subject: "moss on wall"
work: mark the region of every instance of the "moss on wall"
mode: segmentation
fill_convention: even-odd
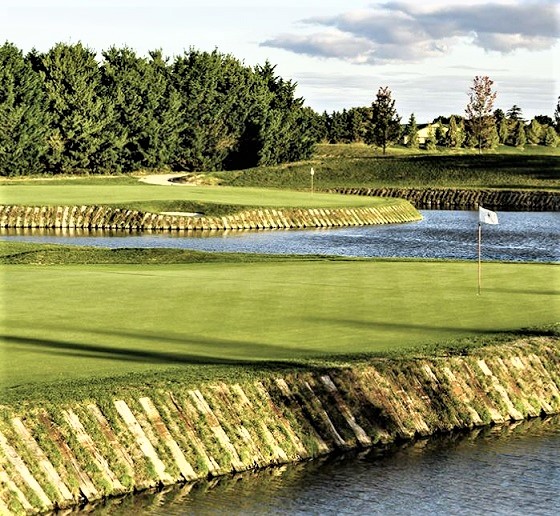
[[[479,349],[468,355],[427,358],[379,359],[318,371],[294,372],[255,381],[234,384],[176,385],[170,390],[156,386],[139,394],[133,390],[115,400],[80,400],[61,406],[34,404],[23,409],[5,405],[0,412],[0,512],[19,513],[45,511],[145,488],[296,461],[344,449],[367,447],[425,435],[560,412],[560,386],[559,382],[560,343],[553,337],[534,337],[504,345]]]

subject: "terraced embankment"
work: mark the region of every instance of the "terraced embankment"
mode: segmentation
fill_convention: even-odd
[[[218,230],[281,229],[352,226],[409,222],[420,220],[422,215],[407,201],[397,201],[387,206],[355,208],[279,209],[261,209],[245,210],[238,213],[219,217],[176,215],[151,213],[103,206],[0,206],[0,228],[52,228],[85,229],[156,230]]]
[[[394,197],[408,200],[418,209],[474,210],[481,206],[491,209],[505,211],[550,211],[555,212],[560,211],[560,193],[545,191],[513,190],[481,190],[448,188],[442,189],[428,188],[424,189],[406,188],[338,188],[329,191],[333,193],[380,197]]]
[[[44,511],[152,487],[316,457],[336,450],[364,447],[452,430],[560,412],[560,343],[552,337],[533,337],[505,345],[471,351],[469,355],[432,358],[377,359],[350,366],[316,370],[312,368],[231,383],[153,385],[131,388],[122,393],[73,402],[52,404],[28,403],[2,407],[0,421],[0,514]]]

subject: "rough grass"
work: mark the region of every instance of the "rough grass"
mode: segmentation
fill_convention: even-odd
[[[264,186],[272,188],[283,188],[304,189],[310,187],[310,167],[315,168],[314,185],[318,190],[343,187],[406,187],[417,188],[440,187],[467,188],[530,189],[558,190],[560,186],[560,152],[552,154],[513,153],[469,154],[438,153],[414,154],[404,151],[391,153],[386,156],[379,155],[372,147],[357,145],[318,146],[314,159],[308,162],[303,162],[274,167],[263,167],[241,171],[213,173],[213,177],[219,177],[223,184],[238,186]]]
[[[236,378],[238,374],[255,375],[283,368],[307,368],[385,353],[406,354],[433,346],[476,340],[483,343],[497,336],[522,328],[555,324],[559,311],[559,268],[553,265],[484,263],[483,296],[476,296],[476,264],[453,262],[278,258],[236,262],[218,254],[214,262],[137,264],[0,265],[3,291],[0,388],[3,401],[41,396],[53,398],[83,395],[93,389],[117,389],[132,383],[190,381]]]

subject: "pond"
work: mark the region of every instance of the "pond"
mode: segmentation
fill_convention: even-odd
[[[166,516],[217,514],[261,515],[278,514],[301,515],[305,514],[338,515],[344,514],[401,515],[479,515],[483,514],[514,515],[555,515],[560,504],[560,416],[547,419],[537,419],[521,423],[435,437],[381,450],[377,449],[256,472],[250,472],[168,489],[162,492],[150,492],[113,501],[97,509],[93,514],[146,514]]]
[[[478,221],[477,211],[459,211],[423,210],[423,220],[417,223],[325,229],[209,232],[141,232],[45,230],[0,230],[0,238],[39,242],[107,247],[162,248],[180,248],[207,251],[283,254],[314,254],[365,257],[439,258],[446,259],[477,260]],[[482,260],[530,261],[545,262],[560,260],[560,214],[548,212],[499,212],[500,225],[482,225]]]

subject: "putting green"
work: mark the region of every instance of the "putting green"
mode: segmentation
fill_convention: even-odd
[[[107,204],[122,205],[133,203],[155,201],[185,201],[246,206],[279,207],[331,208],[381,205],[395,203],[394,199],[382,199],[334,194],[314,193],[297,191],[259,188],[214,187],[210,186],[155,186],[136,182],[132,184],[108,178],[94,178],[89,183],[87,179],[76,180],[74,185],[59,180],[43,181],[35,183],[29,181],[0,185],[0,202],[9,205],[103,205]]]
[[[94,379],[194,365],[264,363],[277,360],[301,360],[335,354],[368,353],[401,349],[468,336],[557,322],[560,306],[558,265],[484,263],[482,296],[476,296],[477,264],[452,262],[331,261],[287,261],[256,263],[207,263],[172,265],[74,265],[56,266],[0,265],[3,290],[0,390],[61,380]]]

